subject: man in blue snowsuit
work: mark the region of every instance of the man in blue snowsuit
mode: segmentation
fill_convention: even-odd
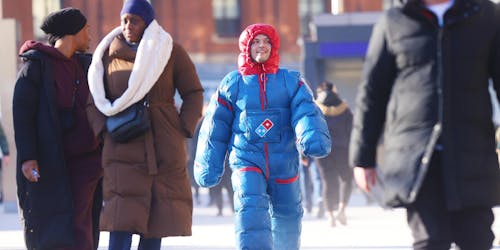
[[[299,161],[299,150],[305,155],[316,157],[326,156],[331,150],[330,136],[324,118],[314,102],[310,89],[300,77],[298,73],[279,68],[279,37],[273,26],[265,24],[254,24],[247,27],[240,36],[239,42],[240,54],[238,60],[238,71],[231,72],[223,79],[209,106],[199,134],[195,164],[195,179],[201,186],[208,187],[218,184],[223,174],[225,152],[229,151],[229,163],[233,171],[232,180],[234,195],[236,242],[238,249],[279,249],[288,250],[299,249],[300,245],[301,222],[303,213],[298,175]]]

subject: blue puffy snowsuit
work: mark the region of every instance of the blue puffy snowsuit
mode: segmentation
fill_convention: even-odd
[[[327,156],[331,148],[329,132],[323,116],[313,101],[310,89],[300,78],[299,73],[277,68],[279,58],[277,52],[279,48],[279,39],[273,27],[265,24],[256,24],[248,27],[240,38],[240,46],[239,71],[230,72],[222,81],[216,93],[212,98],[203,121],[198,140],[195,162],[195,179],[201,186],[208,187],[218,184],[223,174],[225,153],[229,151],[229,163],[233,171],[232,180],[234,192],[236,242],[238,249],[278,249],[288,250],[299,249],[300,244],[301,222],[303,213],[298,179],[299,155],[297,148],[306,155],[317,157]],[[259,64],[250,59],[249,44],[257,34],[265,34],[271,39],[272,51],[269,61]]]

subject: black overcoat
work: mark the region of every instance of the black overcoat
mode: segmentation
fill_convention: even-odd
[[[49,58],[39,51],[31,50],[21,55],[24,61],[23,66],[18,75],[13,98],[13,116],[15,136],[17,151],[17,165],[16,176],[18,200],[24,227],[25,241],[28,249],[53,249],[71,245],[74,239],[73,214],[73,205],[69,175],[64,155],[61,125],[56,102],[52,63]],[[40,167],[43,171],[42,177],[35,184],[26,180],[21,171],[21,164],[27,160],[37,160]],[[90,55],[82,55],[80,57],[83,68],[87,71],[91,59]]]
[[[429,165],[430,158],[437,145],[442,145],[443,184],[448,208],[457,209],[484,206],[494,206],[500,202],[500,173],[495,148],[494,125],[492,121],[492,105],[488,87],[491,78],[498,99],[500,88],[500,15],[498,7],[486,0],[455,0],[454,6],[445,14],[444,26],[440,27],[434,14],[426,9],[422,1],[408,1],[405,5],[388,10],[375,25],[367,54],[362,83],[359,88],[350,147],[350,161],[353,166],[370,167],[377,166],[379,177],[384,189],[382,201],[387,206],[399,206],[413,202]],[[384,159],[376,164],[376,150],[383,133]]]

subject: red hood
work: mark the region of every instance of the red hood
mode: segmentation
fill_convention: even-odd
[[[27,40],[21,47],[18,54],[22,54],[30,50],[35,50],[43,52],[51,57],[60,59],[64,59],[68,60],[68,58],[61,53],[55,48],[51,46],[35,41],[31,40]]]
[[[266,24],[259,24],[261,23],[248,26],[242,33],[239,39],[239,43],[240,53],[238,59],[238,66],[239,72],[243,75],[249,75],[261,73],[275,73],[278,71],[279,63],[279,51],[280,43],[279,36],[277,32],[273,26]],[[266,62],[262,63],[258,63],[254,61],[251,57],[250,49],[252,40],[259,34],[263,34],[269,37],[272,46],[270,58]]]

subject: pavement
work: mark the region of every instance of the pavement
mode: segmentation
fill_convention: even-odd
[[[405,213],[403,209],[385,210],[374,204],[367,204],[363,195],[356,191],[352,195],[347,212],[348,224],[344,226],[338,224],[333,228],[329,226],[325,218],[320,219],[316,218],[314,210],[311,214],[304,214],[301,242],[301,249],[310,250],[405,250],[411,249],[412,237],[406,224]],[[233,217],[229,210],[229,206],[225,204],[224,216],[216,216],[216,207],[208,207],[208,193],[205,189],[201,193],[201,201],[199,205],[195,205],[192,230],[193,234],[191,237],[171,237],[162,239],[162,249],[193,250],[226,250],[235,249]],[[3,205],[0,205],[0,250],[18,250],[25,249],[23,241],[23,235],[17,213],[3,213]],[[109,236],[108,232],[102,232],[99,249],[103,250],[107,249]],[[496,220],[492,229],[500,236],[500,220]],[[136,249],[138,242],[138,236],[133,236],[132,249]],[[494,208],[495,213],[500,219],[500,208]],[[493,249],[500,249],[497,243]]]

